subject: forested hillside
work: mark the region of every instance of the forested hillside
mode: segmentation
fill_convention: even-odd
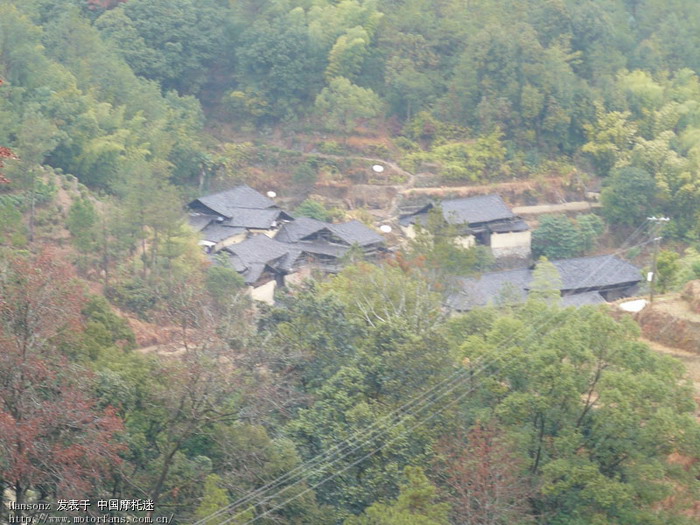
[[[641,226],[650,215],[668,216],[662,235],[673,244],[656,259],[662,293],[700,275],[700,9],[690,0],[0,0],[0,523],[44,516],[114,518],[113,523],[168,516],[173,524],[466,525],[474,524],[675,525],[697,523],[700,497],[700,423],[691,385],[681,364],[645,347],[631,318],[615,319],[605,307],[563,308],[545,263],[535,271],[537,284],[527,301],[450,316],[442,302],[456,275],[474,275],[493,264],[480,250],[454,246],[455,229],[433,217],[415,239],[399,243],[377,264],[350,250],[337,276],[317,276],[278,294],[276,306],[253,304],[240,274],[220,259],[206,257],[185,220],[184,205],[196,197],[245,183],[318,220],[394,221],[414,186],[436,186],[439,191],[510,183],[517,204],[546,202],[549,195],[600,193],[600,215],[543,218],[533,236],[535,254],[558,258],[593,253],[600,243],[639,253],[649,245]]]

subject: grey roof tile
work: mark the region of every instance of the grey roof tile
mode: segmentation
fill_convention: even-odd
[[[507,271],[487,273],[482,274],[480,278],[466,278],[458,280],[458,290],[447,297],[447,306],[454,309],[464,311],[497,302],[499,298],[518,301],[524,301],[527,296],[527,289],[532,277],[530,268],[524,268]]]
[[[223,249],[230,254],[230,261],[235,270],[242,274],[247,284],[253,284],[259,279],[267,266],[284,272],[291,270],[301,252],[293,245],[281,243],[262,234],[258,234],[242,242]]]
[[[328,227],[328,223],[323,222],[309,217],[297,217],[294,221],[284,224],[275,237],[276,240],[289,243],[295,243],[310,235]]]
[[[289,246],[274,240],[263,234],[259,234],[251,237],[240,243],[227,247],[226,251],[235,254],[245,263],[268,263],[277,259],[287,254],[291,250]]]
[[[562,290],[577,290],[595,287],[599,288],[627,282],[639,282],[642,277],[640,269],[633,265],[613,255],[601,255],[552,261],[559,271],[562,281]]]
[[[500,196],[496,194],[488,195],[446,200],[442,201],[441,205],[445,219],[452,224],[475,224],[507,219],[512,219],[516,217]]]
[[[613,255],[604,255],[551,261],[559,272],[562,282],[561,292],[574,292],[578,294],[588,294],[607,287],[636,283],[642,278],[639,268]],[[496,302],[499,298],[524,300],[530,288],[534,271],[530,268],[519,269],[499,272],[484,273],[479,278],[459,279],[458,290],[449,295],[446,301],[447,306],[462,311]],[[594,296],[588,295],[587,299],[594,300]],[[567,299],[569,303],[576,299]],[[586,300],[580,297],[579,301]]]
[[[188,222],[191,227],[197,232],[201,231],[209,225],[212,221],[216,221],[219,216],[208,215],[197,213],[192,213],[188,215]]]
[[[216,243],[241,234],[246,232],[245,228],[233,227],[217,222],[213,222],[201,231],[201,236],[204,240]]]
[[[228,218],[232,217],[236,209],[242,208],[255,209],[261,209],[276,208],[275,202],[246,185],[242,185],[229,190],[201,197],[189,203],[190,208],[197,208],[199,204],[224,217]]]
[[[295,243],[303,241],[312,235],[325,230],[347,245],[351,245],[356,243],[362,246],[384,242],[384,238],[379,234],[359,221],[353,220],[343,223],[333,224],[306,217],[300,217],[292,222],[285,224],[280,230],[275,239],[282,242]]]
[[[495,233],[499,233],[522,232],[527,231],[530,229],[526,222],[521,219],[515,219],[515,220],[504,222],[498,222],[492,225],[487,226],[489,230]]]
[[[577,307],[589,305],[604,304],[606,302],[599,292],[592,291],[590,292],[578,293],[570,295],[566,295],[561,298],[561,305],[565,307]]]
[[[352,220],[345,223],[335,224],[330,225],[329,227],[333,233],[349,245],[358,244],[361,246],[366,246],[372,244],[379,244],[384,242],[384,238],[379,234],[359,221]]]
[[[237,208],[232,211],[231,217],[224,222],[225,225],[254,229],[270,229],[279,218],[282,213],[280,209],[257,209]]]
[[[302,241],[293,245],[296,248],[310,255],[322,255],[339,258],[346,254],[350,248],[349,247],[325,242],[310,242]]]

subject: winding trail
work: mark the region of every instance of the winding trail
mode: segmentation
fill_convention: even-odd
[[[399,166],[396,162],[374,157],[310,153],[316,157],[332,160],[351,160],[367,162],[369,164],[380,164],[391,169],[405,179],[404,183],[397,185],[380,185],[384,187],[392,188],[396,191],[386,212],[388,220],[397,220],[400,201],[405,197],[419,195],[438,197],[442,197],[446,194],[458,196],[467,196],[478,195],[496,192],[513,192],[528,186],[534,186],[533,182],[526,180],[494,183],[482,185],[415,187],[417,175]],[[589,212],[602,206],[598,202],[580,201],[545,204],[530,206],[519,206],[513,207],[513,213],[522,216],[536,216],[546,214],[574,212]],[[552,177],[539,183],[556,185],[561,183],[561,177]]]
[[[389,218],[393,219],[397,218],[399,205],[401,199],[403,194],[414,187],[416,178],[415,174],[403,169],[395,162],[373,157],[357,156],[347,156],[317,153],[313,153],[314,156],[331,160],[358,160],[365,161],[372,164],[378,164],[386,166],[406,179],[406,182],[399,185],[381,185],[385,187],[395,188],[396,194],[392,199],[391,204],[387,212]]]

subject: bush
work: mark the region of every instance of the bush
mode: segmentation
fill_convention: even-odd
[[[346,152],[344,148],[336,141],[325,141],[318,144],[318,150],[322,153],[332,155],[344,155]]]
[[[533,232],[532,245],[533,256],[537,258],[544,256],[553,260],[579,256],[591,251],[596,247],[598,237],[604,230],[604,223],[598,216],[591,214],[581,216],[575,221],[563,215],[549,215],[541,218],[539,228]]]
[[[118,307],[135,314],[142,319],[147,320],[149,312],[156,306],[158,299],[156,292],[141,279],[133,279],[106,289],[106,297]]]
[[[334,214],[321,203],[310,199],[305,199],[296,209],[294,213],[298,216],[310,217],[318,220],[327,222],[331,221]]]
[[[212,266],[207,271],[205,283],[207,289],[211,296],[220,303],[225,303],[227,297],[230,297],[245,286],[245,282],[242,276],[236,272],[233,268],[222,266]]]
[[[309,162],[305,162],[298,167],[295,171],[292,178],[294,183],[301,185],[308,186],[313,186],[316,182],[318,178],[318,173],[316,168],[313,164]]]
[[[90,297],[88,301],[81,311],[87,322],[87,326],[86,335],[90,336],[103,347],[107,347],[117,345],[130,349],[135,346],[135,336],[127,321],[115,314],[107,301],[104,297],[95,295]],[[100,337],[95,337],[97,333]]]
[[[420,146],[415,142],[406,137],[401,136],[394,139],[394,145],[400,149],[405,152],[413,152],[420,151]]]

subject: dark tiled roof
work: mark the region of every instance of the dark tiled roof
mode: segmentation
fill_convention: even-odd
[[[233,227],[220,223],[214,221],[201,231],[201,236],[203,240],[217,243],[229,238],[239,235],[247,231],[243,228]]]
[[[236,209],[244,208],[253,209],[266,209],[276,207],[276,204],[270,199],[246,185],[242,185],[229,190],[209,195],[196,199],[188,205],[192,208],[201,205],[224,217],[229,218],[233,216]]]
[[[456,226],[461,226],[460,234],[470,234],[475,235],[482,232],[506,233],[527,231],[530,229],[526,222],[512,212],[499,195],[492,195],[446,200],[440,203],[444,218],[449,223]],[[399,222],[401,226],[408,226],[412,224],[426,225],[429,211],[435,206],[432,204],[428,204],[412,214],[400,217]]]
[[[191,227],[197,232],[201,231],[213,221],[214,221],[218,218],[217,216],[207,215],[197,213],[193,213],[188,215],[188,222]]]
[[[359,221],[354,220],[344,223],[330,225],[330,229],[338,237],[350,245],[357,244],[361,246],[365,246],[384,242],[384,238],[379,234]]]
[[[583,293],[578,293],[571,295],[566,295],[561,298],[561,305],[565,307],[577,307],[589,305],[602,304],[606,303],[605,299],[597,292],[585,292]]]
[[[463,311],[486,305],[492,302],[497,303],[500,297],[507,302],[521,302],[525,300],[530,282],[533,274],[529,268],[520,269],[482,274],[479,279],[459,279],[458,284],[459,290],[449,295],[446,302],[448,307],[458,310]]]
[[[225,250],[237,256],[245,263],[268,263],[277,259],[287,254],[291,248],[290,246],[276,241],[263,234],[259,234],[251,237],[240,243],[227,247]]]
[[[303,241],[310,236],[324,230],[326,230],[341,241],[348,245],[357,244],[364,246],[384,242],[384,238],[379,234],[359,221],[353,220],[344,223],[336,224],[332,224],[306,217],[299,217],[295,221],[285,224],[280,230],[275,239],[282,242],[295,243]]]
[[[279,218],[282,213],[280,209],[258,209],[236,208],[232,213],[230,218],[225,221],[225,225],[254,229],[270,229]]]
[[[613,255],[604,255],[552,261],[559,271],[562,281],[562,290],[577,290],[591,288],[601,288],[629,282],[637,282],[641,280],[642,276],[639,268]]]
[[[526,222],[521,219],[516,219],[516,220],[492,224],[494,225],[489,225],[489,230],[495,233],[523,232],[530,229]]]
[[[260,277],[267,266],[284,271],[288,271],[301,253],[294,246],[279,242],[261,234],[252,237],[240,243],[224,248],[230,255],[231,266],[242,274],[248,284],[254,284]]]
[[[310,235],[328,227],[328,224],[312,218],[306,217],[298,217],[297,219],[282,226],[282,227],[275,237],[276,240],[289,243],[295,243]]]
[[[475,224],[515,218],[515,216],[499,195],[494,194],[482,196],[447,200],[442,201],[441,205],[445,219],[452,224]]]
[[[320,241],[310,242],[302,241],[293,245],[296,248],[310,255],[323,255],[337,258],[341,257],[347,253],[350,247],[324,242],[318,242]]]
[[[636,283],[642,279],[639,268],[613,255],[604,255],[551,261],[559,272],[562,283],[561,292],[578,292],[577,295],[586,294],[587,298],[568,299],[563,303],[577,301],[596,300],[593,295],[587,295],[606,288]],[[459,290],[449,295],[446,302],[448,306],[457,310],[467,310],[492,303],[497,303],[499,299],[510,300],[519,298],[524,301],[530,288],[534,271],[530,268],[523,268],[509,271],[486,273],[477,279],[460,279]]]

